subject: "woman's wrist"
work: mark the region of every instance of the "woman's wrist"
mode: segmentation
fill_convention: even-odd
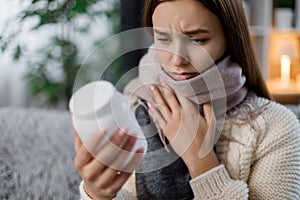
[[[80,185],[80,189],[81,197],[82,200],[112,200],[113,198],[104,197],[98,198],[92,196],[90,192],[86,189],[84,182],[83,180]]]
[[[198,154],[192,154],[183,159],[189,171],[190,175],[192,179],[206,172],[215,167],[219,166],[220,164],[214,151],[212,150],[208,155],[203,158],[199,158]]]
[[[80,190],[80,192],[81,200],[93,200],[93,199],[87,192],[85,188],[84,182],[83,180],[80,184],[80,188],[79,186]]]

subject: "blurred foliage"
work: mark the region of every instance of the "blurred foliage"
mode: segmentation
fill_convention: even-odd
[[[48,105],[55,106],[55,105],[68,102],[72,94],[73,85],[75,80],[76,74],[82,64],[78,54],[79,48],[73,33],[90,34],[90,29],[96,19],[100,17],[106,17],[109,21],[111,26],[109,35],[119,32],[120,11],[119,0],[30,0],[29,6],[21,12],[18,18],[20,25],[19,29],[15,29],[15,31],[8,34],[0,34],[0,44],[2,53],[9,48],[14,50],[12,57],[14,60],[25,59],[28,64],[28,69],[25,78],[33,96],[37,97],[42,96]],[[27,20],[34,19],[38,19],[36,24],[32,27],[30,31],[35,32],[49,26],[53,26],[57,27],[57,34],[46,42],[47,44],[36,50],[33,57],[23,56],[26,49],[25,45],[13,43],[21,32],[22,27]],[[80,17],[84,17],[89,23],[79,26],[75,23]],[[120,69],[121,59],[115,63],[115,71]],[[105,38],[99,38],[94,43],[94,47]],[[115,78],[114,72],[107,72],[111,77]],[[54,76],[53,71],[60,73],[60,76]],[[87,79],[88,82],[88,77],[80,77]]]

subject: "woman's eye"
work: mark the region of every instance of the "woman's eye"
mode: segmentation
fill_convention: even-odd
[[[209,40],[206,38],[191,38],[191,40],[190,38],[191,42],[198,44],[203,44]]]
[[[168,44],[171,40],[168,38],[158,38],[157,40],[164,44]]]

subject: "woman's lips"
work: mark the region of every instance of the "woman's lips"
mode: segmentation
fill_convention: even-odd
[[[186,80],[194,77],[198,75],[200,73],[180,73],[168,72],[168,73],[173,79],[178,80]]]

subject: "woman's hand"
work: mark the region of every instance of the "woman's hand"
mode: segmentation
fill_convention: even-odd
[[[100,149],[97,159],[86,149],[79,137],[75,129],[73,128],[75,137],[75,147],[76,155],[74,161],[75,166],[79,172],[84,182],[84,186],[86,193],[94,199],[100,200],[104,199],[105,200],[114,198],[123,185],[131,175],[134,170],[141,160],[142,159],[143,149],[138,149],[135,154],[131,161],[125,168],[122,172],[119,171],[115,168],[123,164],[128,154],[134,146],[136,139],[134,136],[130,136],[124,132],[119,129],[112,137],[108,143]],[[88,144],[88,149],[96,148],[97,144],[99,144],[105,135],[105,133],[101,133],[99,134],[95,134],[93,138],[91,138]],[[122,146],[123,151],[117,146]]]
[[[213,146],[208,144],[212,144],[212,140],[214,139],[216,120],[210,104],[203,104],[204,118],[200,113],[198,109],[187,99],[178,95],[176,96],[172,90],[162,81],[162,93],[157,87],[153,86],[150,87],[155,101],[155,105],[148,103],[150,114],[162,130],[165,135],[168,139],[175,152],[183,159],[189,170],[191,177],[193,178],[219,165],[219,163],[213,150]],[[203,159],[199,157],[200,150],[208,152]],[[207,140],[205,144],[203,143],[204,139]]]

